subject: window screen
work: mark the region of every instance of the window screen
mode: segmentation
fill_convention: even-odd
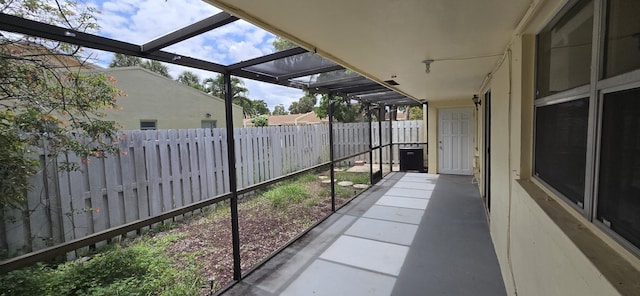
[[[630,89],[604,95],[602,121],[597,208],[597,218],[637,247],[640,247],[640,88]]]
[[[569,199],[582,207],[584,203],[585,175],[586,155],[588,120],[589,102],[588,98],[575,100],[536,108],[535,155],[535,175],[553,187]]]

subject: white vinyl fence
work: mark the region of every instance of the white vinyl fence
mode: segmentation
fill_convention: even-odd
[[[33,188],[28,194],[28,205],[26,209],[0,210],[0,258],[7,258],[37,250],[63,242],[83,237],[107,229],[145,218],[229,192],[229,164],[227,156],[226,129],[191,129],[185,130],[129,131],[119,144],[122,153],[104,158],[90,158],[86,164],[73,155],[65,155],[55,159],[48,159],[46,153],[39,155],[43,170],[31,179]],[[329,125],[312,125],[308,126],[294,126],[239,128],[234,130],[237,182],[239,189],[329,161]],[[368,123],[334,124],[334,151],[336,159],[365,151],[369,148]],[[393,142],[423,142],[421,121],[393,122]],[[56,165],[65,161],[80,162],[80,169],[72,172],[59,172]],[[372,123],[374,147],[379,140],[377,123]],[[383,143],[388,143],[388,123],[383,129]],[[368,161],[368,153],[359,158]],[[388,155],[384,155],[384,160],[388,162]]]

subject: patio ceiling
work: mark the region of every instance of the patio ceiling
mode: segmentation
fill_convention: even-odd
[[[300,45],[380,83],[392,79],[400,85],[387,85],[406,95],[422,101],[468,98],[477,93],[486,77],[501,59],[517,27],[527,16],[530,8],[544,1],[518,0],[408,0],[400,1],[378,0],[357,0],[345,1],[337,0],[315,1],[287,0],[261,1],[247,0],[204,0],[273,33],[287,38]],[[423,60],[434,60],[430,73],[426,74]]]
[[[416,100],[360,75],[315,53],[299,47],[289,49],[230,65],[223,65],[208,61],[180,55],[161,50],[169,46],[198,35],[222,27],[239,19],[227,12],[222,12],[142,44],[134,44],[104,37],[72,30],[14,16],[0,13],[0,31],[13,32],[65,42],[91,48],[161,61],[168,63],[237,76],[269,83],[304,89],[317,93],[327,93],[368,103],[386,105],[416,105],[421,103]],[[369,94],[376,93],[375,97]]]

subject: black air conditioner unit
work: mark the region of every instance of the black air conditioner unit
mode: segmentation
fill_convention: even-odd
[[[424,165],[423,148],[399,148],[400,167],[400,171],[417,171],[424,172]]]

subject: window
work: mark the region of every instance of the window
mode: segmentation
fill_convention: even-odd
[[[608,12],[606,37],[606,41],[605,77],[610,77],[640,68],[640,17],[637,16],[640,11],[640,1],[634,0],[617,0],[608,2]]]
[[[202,120],[201,123],[201,128],[209,128],[211,129],[216,128],[216,120]]]
[[[601,227],[633,252],[640,254],[640,173],[640,70],[640,38],[640,0],[602,0],[604,5],[593,5],[593,1],[579,0],[570,2],[569,6],[538,35],[536,68],[535,132],[533,173],[536,178],[552,189],[589,219]],[[595,25],[593,19],[602,19],[602,26]]]
[[[545,96],[589,83],[590,75],[590,66],[592,50],[593,14],[593,1],[581,1],[549,28],[542,32],[538,37],[538,50],[537,83],[539,96]]]
[[[617,233],[635,245],[640,247],[640,88],[605,94],[603,101],[601,138],[600,145],[600,161],[597,208],[597,219]]]
[[[584,205],[585,174],[586,160],[588,116],[589,106],[588,97],[577,100],[536,108],[536,144],[535,175],[553,187],[580,207]]]
[[[140,130],[156,130],[157,128],[157,121],[153,120],[141,120],[140,123]]]

